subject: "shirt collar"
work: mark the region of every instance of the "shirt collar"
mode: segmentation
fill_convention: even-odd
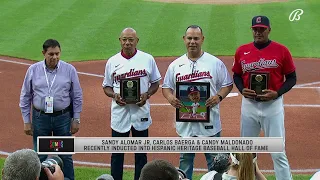
[[[268,46],[271,42],[271,40],[266,41],[268,42],[262,44],[258,44],[254,42],[253,42],[255,47],[260,50]]]
[[[123,51],[123,48],[121,51],[121,54],[124,58],[129,59],[130,59],[137,53],[137,49],[135,49],[135,52],[130,56],[126,55]]]
[[[54,70],[59,69],[60,65],[60,60],[59,60],[57,65],[56,66]],[[47,67],[46,62],[44,58],[43,63],[43,64],[46,69],[50,69],[48,68]]]
[[[188,57],[188,53],[185,54],[185,55],[189,61],[189,62],[194,63],[199,62],[197,61],[201,60],[205,53],[205,51],[203,51],[201,55],[199,55],[201,56],[197,58],[199,59],[197,59],[194,61],[193,61]]]

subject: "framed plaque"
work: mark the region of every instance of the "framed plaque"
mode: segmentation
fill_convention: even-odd
[[[262,90],[268,89],[269,75],[269,73],[252,72],[251,71],[249,78],[250,76],[249,83],[250,89],[255,91],[257,95],[263,94]]]
[[[176,110],[176,121],[185,122],[209,122],[210,112],[210,108],[205,106],[206,101],[210,96],[210,83],[200,82],[176,82],[176,96],[181,102],[183,106],[181,108],[177,109]]]
[[[140,78],[133,78],[129,79],[120,79],[120,96],[122,97],[123,101],[127,103],[128,104],[134,104],[140,101]]]

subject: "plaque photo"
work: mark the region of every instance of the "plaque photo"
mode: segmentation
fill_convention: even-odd
[[[181,101],[182,107],[178,109],[177,107],[176,112],[176,121],[183,122],[209,122],[210,114],[210,108],[205,106],[206,101],[210,96],[210,83],[200,82],[176,82],[176,97]]]
[[[120,96],[122,97],[123,101],[127,103],[128,104],[135,104],[140,101],[140,78],[133,78],[129,79],[120,79]]]
[[[262,90],[268,89],[269,73],[252,72],[250,74],[249,85],[251,90],[253,90],[259,95],[263,94]]]

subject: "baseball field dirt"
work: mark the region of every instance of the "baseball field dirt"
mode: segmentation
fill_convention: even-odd
[[[320,59],[304,58],[305,59],[293,58],[297,68],[298,86],[286,94],[284,99],[285,105],[286,149],[288,158],[292,169],[297,170],[316,169],[320,163],[320,154],[318,150],[318,146],[320,142],[317,123],[320,115],[320,83],[318,67],[320,67]],[[0,152],[12,152],[18,149],[25,148],[32,148],[32,137],[24,134],[23,129],[23,122],[19,107],[19,97],[23,80],[28,66],[35,62],[29,60],[0,56],[0,100],[1,123],[0,130],[1,134],[0,139]],[[78,69],[80,81],[83,90],[84,100],[83,111],[81,115],[81,125],[79,133],[75,136],[88,137],[111,137],[110,118],[110,105],[111,99],[105,96],[101,86],[106,60],[99,61],[74,62],[72,64]],[[175,109],[169,105],[159,89],[157,93],[151,97],[151,114],[153,121],[149,132],[151,137],[177,137],[174,126],[175,122]],[[240,116],[241,96],[227,98],[221,102],[222,137],[239,137],[240,133]],[[79,161],[110,164],[110,154],[75,154],[74,160]],[[179,163],[179,154],[148,154],[148,160],[157,159],[165,159],[171,162],[177,167]],[[169,65],[175,57],[156,57],[156,61],[162,76],[163,77]],[[273,168],[271,157],[269,154],[259,154],[259,166],[264,170],[272,170]],[[205,158],[203,154],[197,154],[195,160],[195,168],[206,168]],[[230,73],[234,58],[227,56],[218,57],[225,63]],[[129,153],[125,155],[125,164],[130,165],[134,165],[134,155]],[[238,92],[235,86],[231,92]]]

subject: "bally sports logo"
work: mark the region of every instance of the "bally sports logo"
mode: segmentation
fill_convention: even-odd
[[[176,82],[194,81],[197,80],[204,79],[208,78],[206,79],[210,79],[213,77],[211,76],[209,71],[203,72],[199,72],[198,70],[193,73],[184,75],[182,75],[180,77],[180,73],[177,73],[176,76]]]
[[[62,140],[50,140],[49,145],[50,143],[50,149],[53,149],[55,151],[60,151],[58,150],[64,147],[64,144]]]
[[[130,71],[122,74],[116,75],[116,73],[113,73],[114,78],[114,82],[118,82],[121,80],[119,79],[134,78],[147,76],[147,73],[145,69],[141,70],[130,69]]]
[[[257,70],[269,68],[276,68],[280,65],[278,65],[276,59],[270,60],[266,60],[263,58],[260,59],[260,60],[256,62],[246,63],[245,64],[245,60],[242,60],[241,63],[243,72],[247,72]]]

